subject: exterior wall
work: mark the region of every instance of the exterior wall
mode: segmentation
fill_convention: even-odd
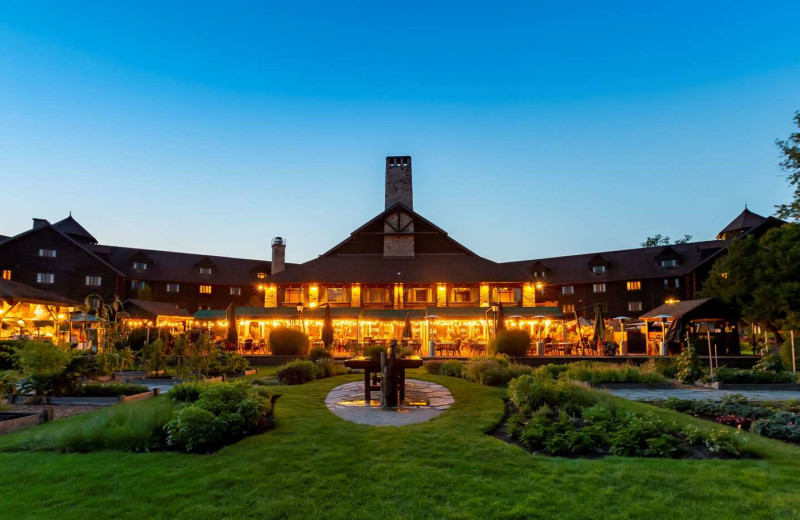
[[[361,307],[361,288],[360,284],[352,284],[351,289],[351,304],[350,302],[351,307]]]
[[[436,290],[436,307],[448,307],[447,288],[447,284],[438,284]]]
[[[266,307],[273,308],[278,307],[278,293],[277,286],[273,284],[270,284],[265,287],[265,291],[264,306]]]
[[[114,271],[77,245],[49,227],[45,227],[0,246],[0,270],[12,270],[12,280],[81,302],[90,294],[98,294],[106,301],[111,301],[116,294],[124,298],[124,286],[122,278]],[[37,283],[37,273],[52,273],[54,277],[54,284]],[[86,286],[86,276],[98,276],[102,278],[101,287]],[[39,257],[39,249],[51,249],[56,251],[56,258]]]
[[[522,290],[522,307],[536,307],[536,288],[534,284],[530,283],[524,283]]]
[[[481,307],[486,307],[490,305],[490,288],[488,284],[481,284],[480,287],[480,303],[479,301]]]

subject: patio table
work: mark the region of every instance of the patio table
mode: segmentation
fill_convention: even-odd
[[[381,369],[380,363],[380,359],[364,358],[354,358],[344,362],[346,367],[356,369],[364,369],[364,385],[365,389],[364,398],[367,404],[371,399],[371,389],[379,390],[381,387],[373,388],[370,383],[370,377],[372,373],[380,373]],[[409,368],[420,368],[423,364],[423,360],[417,356],[403,358],[397,359],[397,365],[399,381],[399,398],[401,403],[405,395],[405,370]]]

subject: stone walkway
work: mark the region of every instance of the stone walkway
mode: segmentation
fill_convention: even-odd
[[[800,399],[800,392],[784,390],[726,390],[704,389],[688,389],[681,388],[677,389],[610,389],[605,391],[617,396],[636,401],[660,401],[672,397],[688,400],[721,400],[725,395],[738,394],[743,395],[752,400],[767,401],[784,401],[794,399]]]
[[[376,426],[400,426],[428,421],[441,414],[451,406],[454,400],[447,388],[434,383],[411,379],[407,379],[406,384],[406,402],[396,410],[381,410],[380,405],[380,391],[372,391],[372,400],[366,404],[364,400],[364,381],[343,384],[331,390],[325,400],[326,405],[331,412],[344,419],[355,423]]]

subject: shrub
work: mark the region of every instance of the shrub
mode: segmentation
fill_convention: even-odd
[[[686,384],[692,384],[703,376],[703,370],[699,358],[694,347],[691,343],[684,348],[678,358],[676,378]]]
[[[277,371],[277,377],[283,384],[292,385],[303,384],[317,378],[318,371],[317,366],[314,362],[301,360],[295,360],[280,366]]]
[[[554,379],[558,379],[561,375],[569,370],[569,365],[564,365],[549,364],[538,367],[534,371],[535,373],[540,374],[545,377],[548,377]]]
[[[319,379],[331,377],[348,373],[347,367],[333,362],[329,359],[320,359],[315,362],[317,373],[316,378]]]
[[[270,350],[273,355],[290,355],[299,356],[306,355],[309,350],[309,339],[307,335],[301,331],[286,327],[280,327],[270,330],[269,340]]]
[[[202,383],[185,383],[180,385],[176,385],[169,391],[168,395],[172,401],[188,403],[194,402],[199,399],[199,397],[206,385]]]
[[[569,364],[565,374],[571,379],[587,382],[595,385],[611,383],[630,383],[647,384],[653,386],[667,382],[665,378],[656,372],[634,366],[630,364],[625,365],[604,363],[600,362],[581,361]]]
[[[132,330],[125,341],[125,345],[136,352],[141,351],[144,347],[148,337],[147,328],[141,327]],[[155,331],[151,330],[150,336],[152,339],[155,335]]]
[[[374,345],[367,347],[364,351],[364,357],[372,359],[379,359],[381,353],[388,353],[387,347],[383,345]]]
[[[461,362],[453,360],[443,362],[440,368],[440,374],[446,376],[461,378],[464,376],[465,370],[465,365]]]
[[[530,346],[530,335],[524,330],[515,329],[511,330],[499,331],[494,338],[491,339],[488,346],[488,350],[490,354],[503,354],[514,357],[521,357],[526,356]]]
[[[581,407],[593,405],[597,400],[597,396],[591,390],[574,385],[566,381],[538,378],[532,375],[523,375],[509,382],[508,395],[511,402],[524,412],[536,410],[546,405],[553,409],[559,409],[573,412]]]
[[[8,394],[14,394],[16,390],[16,385],[19,380],[19,376],[16,372],[9,370],[0,372],[0,396],[4,396]]]
[[[316,362],[321,359],[327,360],[331,360],[333,357],[331,353],[326,349],[322,347],[315,347],[310,350],[308,357],[308,361]]]
[[[757,363],[753,366],[753,370],[757,372],[776,372],[780,371],[784,368],[782,359],[778,350],[774,350],[762,349],[761,353],[761,357]]]
[[[678,360],[673,357],[657,357],[649,360],[641,367],[643,371],[657,373],[668,379],[676,379],[678,371]]]
[[[40,375],[57,373],[63,370],[70,358],[69,352],[62,350],[52,343],[43,341],[25,340],[17,353],[17,363],[24,375]]]
[[[22,348],[24,341],[20,340],[2,340],[0,343],[0,370],[14,369],[16,357],[18,350]]]
[[[466,366],[466,378],[479,383],[490,386],[503,386],[516,377],[534,372],[531,367],[524,365],[511,363],[508,358],[502,355],[473,358],[469,360]]]
[[[800,415],[790,412],[783,411],[772,414],[770,417],[757,420],[752,426],[752,432],[764,436],[792,442],[800,443]]]
[[[127,396],[148,392],[149,388],[145,385],[116,383],[107,384],[91,383],[83,384],[81,391],[81,395],[89,397],[114,397],[122,395]]]
[[[217,427],[215,414],[196,405],[189,405],[178,411],[173,419],[167,423],[165,429],[168,435],[167,442],[171,446],[184,448],[187,452],[204,451],[209,451],[219,444],[222,440],[219,436],[221,429]]]
[[[759,384],[782,383],[791,383],[795,382],[795,376],[790,372],[777,372],[735,369],[724,367],[720,367],[714,371],[714,379],[720,383],[737,384]]]
[[[426,371],[430,374],[438,375],[441,371],[441,368],[444,363],[443,361],[426,361],[423,366]]]
[[[792,354],[791,341],[787,338],[780,347],[780,351],[779,355],[783,369],[788,371],[792,371]],[[800,349],[796,349],[795,354],[795,364],[800,366]],[[0,344],[0,350],[2,347]]]

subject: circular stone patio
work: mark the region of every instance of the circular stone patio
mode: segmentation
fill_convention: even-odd
[[[355,423],[376,426],[399,426],[424,422],[429,420],[441,414],[451,406],[454,400],[448,389],[443,386],[430,382],[411,379],[406,379],[406,388],[405,403],[396,410],[384,410],[380,408],[380,390],[372,391],[372,399],[368,404],[364,400],[364,382],[360,381],[343,384],[331,390],[325,400],[326,406],[335,414],[344,419]]]

